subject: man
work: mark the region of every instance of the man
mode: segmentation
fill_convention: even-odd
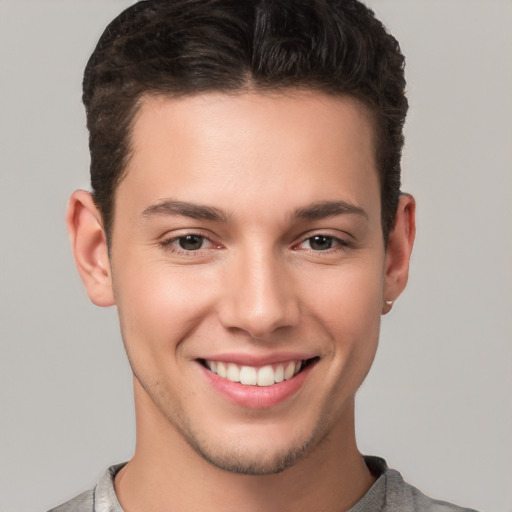
[[[215,510],[281,511],[462,510],[455,506],[427,498],[377,457],[361,457],[355,441],[354,396],[370,368],[377,346],[381,314],[387,314],[406,284],[415,229],[413,197],[400,193],[400,157],[407,104],[404,94],[403,59],[396,41],[363,5],[356,1],[206,1],[152,0],[133,5],[107,27],[86,68],[83,95],[90,134],[92,194],[79,190],[71,196],[67,220],[77,266],[92,303],[103,306],[117,305],[123,339],[133,372],[138,444],[130,462],[110,468],[97,486],[54,511]]]

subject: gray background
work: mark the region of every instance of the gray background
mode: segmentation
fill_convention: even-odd
[[[408,480],[437,497],[491,512],[512,511],[512,284],[512,65],[512,3],[507,0],[374,0],[369,2],[400,41],[408,60],[407,70],[411,108],[404,159],[404,189],[414,193],[418,201],[418,234],[409,287],[383,322],[381,346],[372,372],[358,395],[358,441],[363,452],[385,456]],[[68,195],[74,188],[87,188],[88,158],[84,116],[80,101],[81,71],[106,22],[130,2],[118,0],[42,1],[0,0],[0,512],[45,510],[93,484],[107,466],[130,457],[135,437],[130,375],[118,333],[115,310],[95,308],[88,301],[73,266],[63,220]]]

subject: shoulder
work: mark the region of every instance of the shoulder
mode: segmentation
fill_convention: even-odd
[[[376,481],[361,501],[352,508],[351,512],[466,512],[477,512],[472,509],[465,508],[443,501],[428,497],[418,489],[404,481],[401,475],[398,471],[388,468],[385,460],[378,457],[364,456],[365,462]]]
[[[94,493],[93,489],[91,489],[60,505],[47,512],[93,512],[94,508]]]
[[[119,503],[115,492],[114,483],[115,474],[126,464],[122,463],[110,467],[105,472],[95,487],[81,494],[57,507],[50,510],[47,512],[123,512]]]
[[[427,496],[417,488],[405,482],[399,472],[389,469],[386,471],[387,489],[387,499],[388,505],[392,505],[391,510],[423,512],[476,512],[475,510],[458,506],[444,501],[431,498]]]

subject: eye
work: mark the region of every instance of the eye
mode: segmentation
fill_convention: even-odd
[[[320,251],[324,251],[332,248],[335,243],[334,237],[329,236],[321,235],[317,235],[307,239],[305,242],[309,243],[310,248],[314,250]]]
[[[215,244],[206,236],[194,233],[174,237],[161,241],[160,245],[167,250],[177,254],[188,254],[198,252],[209,249],[214,248]]]
[[[340,249],[349,245],[345,240],[329,235],[322,234],[318,234],[307,238],[300,243],[298,247],[302,249],[319,252]]]
[[[196,251],[202,249],[205,244],[206,240],[204,236],[193,234],[187,235],[182,237],[178,237],[175,241],[180,249],[187,251]]]

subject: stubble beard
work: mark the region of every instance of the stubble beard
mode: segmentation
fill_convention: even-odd
[[[204,435],[193,428],[182,410],[171,406],[162,394],[145,385],[143,381],[134,373],[135,377],[149,398],[168,423],[194,451],[198,455],[204,460],[221,470],[236,474],[243,475],[261,476],[277,474],[294,465],[305,456],[312,444],[321,443],[317,438],[321,427],[318,423],[305,439],[297,439],[295,443],[262,458],[261,453],[255,454],[256,449],[252,449],[240,442],[215,447]]]
[[[174,424],[180,434],[183,438],[199,456],[217,468],[232,473],[242,475],[263,476],[277,474],[296,464],[301,459],[306,455],[308,447],[312,444],[313,436],[305,442],[300,443],[296,446],[290,446],[275,453],[270,456],[267,456],[265,460],[255,455],[246,446],[231,446],[229,451],[225,449],[222,451],[208,443],[188,428],[181,428]]]

